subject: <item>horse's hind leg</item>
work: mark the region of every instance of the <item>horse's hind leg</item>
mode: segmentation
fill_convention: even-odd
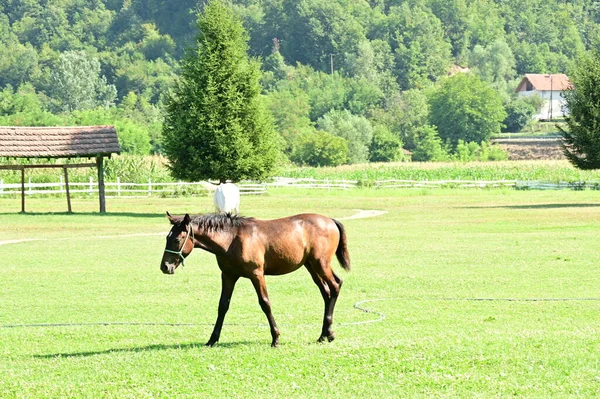
[[[261,308],[267,317],[269,324],[272,337],[272,347],[277,347],[279,342],[278,341],[280,334],[276,324],[272,313],[265,280],[263,274],[255,274],[250,278],[258,296],[259,304]]]
[[[333,314],[335,306],[343,281],[333,271],[328,264],[324,265],[319,265],[315,267],[309,264],[307,267],[314,281],[319,288],[324,301],[324,313],[322,331],[318,341],[323,342],[326,338],[329,342],[335,340],[335,335],[332,330]]]

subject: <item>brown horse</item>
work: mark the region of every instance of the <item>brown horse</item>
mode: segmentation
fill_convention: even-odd
[[[273,348],[278,345],[279,332],[272,313],[264,275],[281,275],[293,272],[302,266],[306,267],[321,293],[325,305],[322,329],[319,341],[331,341],[336,337],[331,329],[334,308],[343,281],[332,271],[331,264],[334,253],[344,269],[350,271],[350,261],[344,227],[339,221],[317,214],[301,214],[273,220],[262,220],[225,214],[208,214],[192,218],[187,214],[183,217],[173,217],[167,211],[167,216],[173,226],[167,237],[165,249],[161,263],[162,273],[172,274],[196,246],[215,255],[221,272],[222,286],[217,319],[211,336],[206,345],[213,346],[219,339],[224,320],[236,282],[241,276],[250,279],[258,295],[259,303],[269,322]]]

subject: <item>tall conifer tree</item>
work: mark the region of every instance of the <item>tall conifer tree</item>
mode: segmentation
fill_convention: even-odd
[[[278,142],[272,119],[263,103],[259,81],[260,75],[260,65],[258,61],[247,56],[248,38],[241,21],[222,0],[209,0],[198,20],[199,33],[195,48],[188,50],[182,65],[181,76],[166,105],[167,114],[163,128],[164,148],[174,177],[185,180],[198,180],[215,179],[221,181],[265,178],[272,172],[278,153]]]
[[[571,79],[574,85],[571,89],[566,91],[564,95],[566,105],[569,115],[565,116],[566,127],[557,126],[562,136],[562,145],[564,153],[570,162],[579,169],[600,169],[600,90],[600,53],[596,51],[591,55],[586,56],[580,59],[575,72]]]

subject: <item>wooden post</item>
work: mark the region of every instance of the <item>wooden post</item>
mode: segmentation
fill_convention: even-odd
[[[68,175],[68,171],[67,167],[63,167],[64,173],[65,185],[66,189],[66,193],[68,208],[68,213],[72,213],[71,201],[70,196],[69,184]]]
[[[21,169],[21,203],[22,207],[21,212],[24,213],[25,213],[25,169],[23,166]]]
[[[105,194],[104,173],[103,160],[103,156],[97,156],[96,159],[97,163],[98,175],[98,183],[99,197],[100,209],[100,213],[106,213]]]

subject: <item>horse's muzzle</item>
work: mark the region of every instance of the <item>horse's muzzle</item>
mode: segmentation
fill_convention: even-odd
[[[175,265],[163,263],[162,265],[161,263],[161,271],[165,274],[169,274],[171,275],[175,273],[176,266]]]

